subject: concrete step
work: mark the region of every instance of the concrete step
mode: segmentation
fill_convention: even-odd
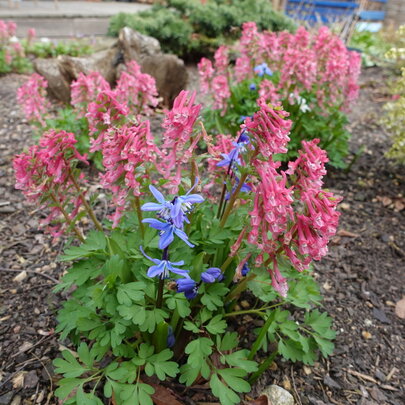
[[[135,13],[150,8],[150,5],[135,3],[110,2],[68,1],[60,1],[56,3],[52,1],[27,1],[13,2],[20,7],[9,7],[9,0],[0,0],[0,19],[5,20],[13,20],[17,25],[17,36],[22,37],[26,36],[27,30],[35,27],[38,37],[60,38],[76,36],[99,36],[106,35],[108,29],[109,19],[114,15],[120,12]]]

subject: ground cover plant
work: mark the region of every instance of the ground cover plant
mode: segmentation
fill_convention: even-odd
[[[238,36],[243,23],[249,21],[255,21],[260,28],[277,31],[286,29],[293,30],[295,25],[289,18],[273,10],[270,2],[266,0],[238,0],[234,1],[220,0],[210,0],[203,2],[199,0],[167,0],[154,5],[152,9],[135,14],[119,13],[110,20],[109,35],[118,36],[119,31],[126,26],[147,35],[157,38],[165,52],[173,53],[188,60],[197,60],[203,56],[212,55],[216,48],[224,43],[235,40]]]
[[[96,103],[90,104],[88,112],[92,151],[100,150],[103,166],[100,176],[100,188],[109,195],[110,215],[104,218],[97,217],[93,209],[98,197],[91,193],[86,178],[87,156],[77,151],[75,134],[60,130],[47,130],[37,144],[14,159],[17,187],[31,201],[47,212],[42,224],[57,238],[66,233],[73,238],[61,259],[73,263],[55,291],[72,291],[58,315],[58,331],[77,347],[77,358],[66,350],[55,362],[56,372],[63,375],[56,393],[67,404],[102,403],[101,397],[113,398],[117,404],[151,404],[154,390],[146,378],[154,376],[161,381],[175,378],[187,386],[208,381],[213,394],[224,404],[240,403],[239,393],[250,392],[251,385],[270,364],[278,353],[287,359],[313,364],[318,350],[326,357],[333,351],[331,319],[317,308],[321,298],[310,270],[311,262],[325,256],[330,238],[335,234],[339,216],[336,208],[340,199],[322,187],[327,157],[316,141],[303,142],[299,157],[282,169],[276,157],[287,152],[292,122],[282,108],[260,101],[260,109],[242,125],[235,139],[208,136],[200,117],[201,106],[195,103],[195,95],[184,91],[177,97],[171,111],[165,111],[162,139],[151,135],[149,121],[140,116],[130,120],[127,101],[115,101],[108,90],[99,92]],[[237,318],[248,314],[259,321],[253,341],[239,333]],[[245,310],[234,309],[243,293],[254,297],[254,306]],[[93,223],[94,229],[85,234],[82,221],[85,216]]]
[[[208,129],[235,136],[240,124],[258,109],[258,100],[263,99],[273,104],[280,103],[289,114],[293,124],[290,136],[289,150],[283,160],[297,156],[302,140],[320,139],[320,147],[327,151],[331,164],[338,167],[345,167],[344,159],[348,152],[348,142],[350,135],[346,128],[347,118],[345,113],[357,96],[359,87],[357,83],[360,72],[360,55],[356,52],[348,51],[343,42],[326,27],[321,27],[316,34],[312,35],[301,26],[294,35],[287,32],[276,33],[267,31],[259,32],[255,22],[244,23],[242,34],[238,45],[234,47],[222,46],[216,51],[213,64],[209,59],[203,58],[198,65],[202,92],[207,94],[207,104],[204,113],[205,123]]]
[[[382,119],[382,123],[392,135],[392,145],[387,154],[388,157],[393,159],[400,163],[405,163],[405,48],[399,46],[391,48],[385,56],[401,68],[402,75],[391,84],[390,90],[393,100],[389,102],[384,106],[385,114]],[[401,26],[397,32],[401,36],[403,44],[405,43],[404,37],[405,31],[405,26]]]
[[[46,96],[47,81],[42,77],[35,73],[18,89],[17,96],[18,101],[28,121],[36,128],[37,136],[48,130],[60,130],[74,133],[77,141],[76,147],[81,154],[87,153],[89,158],[101,168],[101,157],[96,149],[90,151],[90,133],[95,130],[92,115],[95,111],[106,118],[105,125],[109,124],[107,116],[114,111],[124,109],[125,113],[122,117],[126,120],[131,120],[141,115],[149,115],[159,102],[154,78],[147,74],[142,73],[139,66],[134,60],[126,65],[126,69],[121,74],[113,90],[110,85],[98,72],[91,72],[87,74],[80,73],[77,79],[71,83],[71,105],[56,109],[56,111],[50,111],[50,104]]]
[[[31,60],[37,57],[44,58],[55,57],[59,55],[63,55],[78,56],[90,54],[92,50],[90,44],[83,41],[74,40],[53,42],[47,38],[37,39],[35,29],[32,28],[28,30],[26,39],[19,40],[16,36],[17,25],[12,21],[8,21],[0,20],[0,74],[11,73],[25,73],[33,71]]]

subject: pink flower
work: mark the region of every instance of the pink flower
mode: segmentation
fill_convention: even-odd
[[[71,87],[71,104],[76,107],[79,111],[81,116],[84,116],[87,110],[87,106],[90,102],[94,102],[100,92],[106,91],[110,91],[110,85],[103,77],[99,72],[90,72],[89,74],[79,73],[77,80],[72,82]]]
[[[244,125],[248,131],[253,137],[257,145],[257,149],[263,156],[268,158],[277,153],[286,153],[287,149],[286,146],[290,139],[288,136],[291,128],[292,122],[286,118],[289,114],[282,110],[274,109],[264,101],[261,97],[258,102],[260,110],[254,114],[253,119],[247,118]]]
[[[15,36],[17,28],[17,27],[16,23],[12,21],[8,21],[7,24],[7,30],[10,37]]]
[[[194,125],[200,113],[201,105],[194,105],[196,95],[195,91],[189,95],[189,92],[182,90],[175,100],[174,99],[173,108],[169,111],[165,111],[165,118],[162,126],[165,130],[163,137],[164,142],[163,144],[163,148],[171,148],[175,150],[181,150],[190,139]]]
[[[228,54],[229,50],[226,46],[222,45],[216,51],[214,56],[216,73],[219,75],[226,75],[227,73],[229,61],[228,58]]]
[[[226,76],[222,75],[215,77],[212,82],[212,87],[214,95],[214,104],[212,108],[222,110],[221,115],[225,115],[227,105],[227,101],[231,95],[230,90],[228,84],[228,80]]]
[[[128,105],[131,110],[135,109],[134,114],[149,114],[154,110],[150,107],[156,107],[158,104],[158,95],[155,80],[151,75],[141,73],[139,65],[134,61],[130,61],[127,66],[127,72],[123,71],[117,83],[117,86],[114,91],[116,95],[117,100],[122,103]]]
[[[126,197],[130,195],[136,196],[140,196],[141,192],[140,188],[144,179],[145,164],[150,163],[155,164],[156,159],[160,152],[155,145],[154,140],[150,132],[150,124],[148,120],[135,125],[125,125],[120,128],[111,128],[105,133],[102,145],[103,163],[106,170],[100,177],[102,186],[112,192],[113,196],[112,204],[115,209],[115,213],[111,218],[113,221],[113,227],[116,227],[123,213],[125,212],[128,202]]]
[[[260,98],[264,99],[265,101],[274,105],[280,102],[281,97],[278,93],[278,89],[276,87],[273,82],[267,79],[265,79],[261,81],[259,89],[259,94]]]
[[[21,190],[30,202],[37,202],[44,208],[48,206],[49,210],[48,216],[40,223],[48,225],[55,221],[59,223],[47,229],[56,237],[69,228],[68,221],[74,222],[82,204],[82,196],[78,195],[73,182],[73,177],[78,185],[84,182],[83,176],[75,175],[74,167],[75,161],[79,160],[88,165],[86,157],[79,154],[75,147],[76,140],[73,134],[62,131],[52,131],[44,133],[38,145],[31,146],[27,153],[23,153],[15,157],[13,163],[16,179],[16,188]],[[61,223],[60,218],[62,214],[67,217]]]
[[[281,274],[278,268],[277,260],[273,258],[273,268],[269,267],[269,269],[268,270],[271,276],[273,289],[274,288],[283,298],[287,297],[288,290],[288,286],[287,281]]]
[[[198,64],[198,68],[200,80],[200,89],[203,94],[207,94],[211,87],[211,83],[214,73],[214,69],[210,60],[206,58],[202,58]]]
[[[286,173],[291,175],[295,174],[297,176],[296,185],[303,190],[311,189],[320,190],[323,184],[322,178],[326,173],[325,165],[329,160],[325,151],[318,147],[319,139],[315,139],[311,141],[302,141],[303,149],[299,151],[299,157],[293,162],[289,162],[288,165],[289,169]]]
[[[119,126],[124,123],[129,112],[127,105],[121,103],[116,99],[116,95],[114,92],[106,90],[99,93],[95,102],[91,102],[88,106],[88,111],[86,115],[89,123],[90,133],[97,139],[91,139],[91,146],[90,151],[93,152],[101,149],[106,131],[111,127]]]
[[[48,85],[47,80],[35,73],[31,75],[28,81],[21,86],[17,91],[17,98],[18,102],[22,107],[27,120],[36,120],[43,126],[45,126],[45,121],[44,119],[48,109],[50,106],[46,98],[46,89]]]
[[[36,32],[35,28],[30,28],[28,31],[27,36],[27,40],[29,44],[31,43],[36,36]]]

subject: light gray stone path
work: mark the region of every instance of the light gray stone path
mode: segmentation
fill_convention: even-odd
[[[106,35],[110,17],[120,12],[135,13],[150,8],[149,5],[137,3],[109,2],[71,1],[67,1],[59,0],[56,7],[54,1],[49,1],[38,0],[38,2],[32,1],[13,1],[18,7],[10,7],[8,0],[0,0],[0,19],[7,20],[13,20],[18,24],[17,36],[24,37],[28,29],[32,27],[36,29],[37,35],[41,37],[58,38],[77,36],[91,36]]]

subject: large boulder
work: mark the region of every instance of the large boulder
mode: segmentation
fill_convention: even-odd
[[[51,96],[60,100],[66,103],[70,103],[70,81],[65,78],[61,73],[59,67],[58,61],[55,59],[41,59],[39,58],[34,60],[34,68],[37,73],[45,78],[48,82],[48,92]]]
[[[48,90],[51,95],[65,102],[70,102],[70,83],[77,79],[80,72],[87,74],[92,71],[99,71],[109,83],[113,86],[127,62],[134,60],[139,63],[143,72],[149,74],[155,78],[158,91],[165,105],[170,107],[178,93],[186,87],[188,78],[187,71],[183,61],[176,56],[162,53],[159,42],[154,38],[143,35],[125,26],[120,32],[118,40],[110,47],[85,57],[74,57],[62,55],[55,59],[37,59],[34,63],[35,70],[48,81]]]

